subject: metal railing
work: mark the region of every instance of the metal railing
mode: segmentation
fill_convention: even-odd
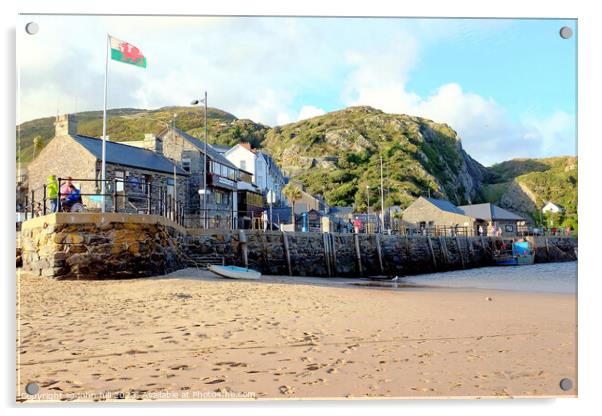
[[[186,215],[183,224],[186,228],[229,229],[279,230],[284,223],[279,214],[275,214],[272,219],[268,214],[264,214],[260,211],[252,211],[244,210],[242,211],[230,209],[220,209],[210,208],[206,210],[202,210],[195,209],[194,213]]]
[[[83,192],[79,188],[79,195],[82,199],[82,206],[86,212],[101,212],[104,197],[105,212],[114,212],[131,213],[163,216],[181,225],[184,223],[185,204],[177,200],[169,191],[167,186],[154,185],[142,182],[134,184],[122,179],[115,179],[105,180],[107,193],[102,194],[98,189],[101,179],[71,179],[71,183],[78,183],[82,189],[82,183],[94,183],[95,192]],[[57,181],[59,190],[57,196],[52,198],[48,196],[48,185],[44,184],[41,188],[32,191],[25,197],[24,210],[24,217],[28,219],[54,212],[69,211],[72,205],[66,202],[68,195],[60,192],[62,185],[68,181],[58,177]],[[96,205],[91,207],[90,203]]]
[[[402,235],[417,235],[433,237],[446,236],[461,236],[465,237],[470,236],[475,236],[476,234],[472,227],[462,226],[429,226],[431,227],[413,228],[409,227],[405,227],[400,230]]]

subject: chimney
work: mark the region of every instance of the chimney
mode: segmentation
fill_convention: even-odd
[[[144,148],[155,152],[162,155],[163,153],[163,146],[162,139],[157,137],[155,134],[145,134],[144,141]]]
[[[55,126],[55,136],[65,136],[69,135],[73,136],[77,135],[77,123],[75,114],[63,114],[65,115],[60,115],[56,117]]]
[[[241,146],[249,150],[250,152],[251,150],[251,144],[247,142],[240,142]]]

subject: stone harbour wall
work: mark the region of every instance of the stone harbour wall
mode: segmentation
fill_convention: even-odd
[[[331,277],[338,276],[356,277],[386,275],[407,275],[488,266],[493,265],[493,252],[504,244],[509,247],[513,240],[489,237],[434,237],[364,234],[336,234],[289,232],[266,232],[255,230],[209,231],[187,236],[184,246],[189,267],[201,267],[207,264],[229,264],[252,268],[266,274]],[[577,240],[558,237],[539,237],[530,241],[536,250],[536,262],[572,261],[577,259],[576,252]]]
[[[437,237],[361,234],[281,232],[250,230],[195,230],[185,229],[162,217],[155,216],[106,213],[56,213],[33,219],[23,223],[20,241],[23,268],[34,273],[58,279],[112,279],[142,277],[164,274],[185,267],[204,267],[209,264],[238,265],[258,270],[265,274],[330,277],[339,276],[347,277],[408,275],[493,265],[493,252],[504,244],[509,245],[513,240],[488,237]],[[528,237],[536,252],[536,262],[568,261],[576,260],[577,239],[557,237]]]
[[[124,214],[82,214],[60,213],[37,218],[24,223],[21,233],[21,242],[23,269],[45,276],[61,279],[98,279],[109,278],[114,279],[144,277],[168,273],[182,267],[181,254],[181,238],[177,229],[158,223],[124,221]],[[70,221],[74,215],[78,217],[84,215],[89,217]],[[105,221],[96,221],[104,216]]]

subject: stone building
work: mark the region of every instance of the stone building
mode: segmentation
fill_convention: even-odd
[[[177,201],[183,201],[188,191],[188,173],[162,155],[147,149],[139,148],[116,142],[106,141],[106,177],[107,181],[106,192],[116,196],[114,202],[112,196],[106,198],[107,210],[112,210],[115,204],[120,211],[133,212],[146,212],[149,192],[153,202],[153,209],[158,209],[157,202],[165,199],[165,192],[171,200],[177,195]],[[89,211],[102,208],[100,204],[102,147],[102,140],[77,134],[77,124],[74,114],[57,116],[55,124],[55,136],[28,166],[29,190],[34,191],[35,199],[42,200],[43,187],[47,182],[47,177],[52,174],[59,178],[73,177],[75,186],[81,191],[83,201]]]
[[[476,226],[474,218],[465,214],[463,211],[448,201],[432,198],[427,198],[421,196],[403,211],[402,217],[404,222],[411,224],[416,228],[420,229],[440,227],[452,227],[456,226],[463,227],[468,227],[472,232],[476,234]]]
[[[253,182],[260,189],[265,197],[269,191],[273,192],[275,199],[275,204],[280,205],[286,202],[286,198],[283,197],[282,191],[286,183],[284,176],[276,162],[267,154],[256,149],[252,149],[250,143],[239,143],[223,153],[225,157],[242,170],[249,172],[252,176]]]
[[[315,196],[309,193],[302,189],[301,192],[301,198],[295,201],[295,207],[294,205],[295,214],[298,215],[311,210],[315,210],[323,214],[328,213],[329,207],[325,200],[319,195]],[[288,204],[292,205],[291,200]]]
[[[207,167],[204,166],[204,142],[176,128],[169,126],[157,135],[146,135],[144,146],[174,161],[180,167],[189,174],[188,181],[188,192],[186,198],[186,215],[189,221],[188,226],[203,226],[202,203],[202,195],[198,192],[203,189],[203,177],[207,169],[207,215],[210,227],[225,228],[235,227],[238,215],[237,208],[237,184],[240,179],[240,170],[211,145],[207,143]]]
[[[497,229],[504,236],[511,236],[516,235],[517,231],[526,224],[526,219],[509,211],[490,203],[480,204],[459,206],[458,208],[463,211],[466,215],[473,217],[478,222],[485,223],[484,227],[487,235],[494,235]]]
[[[503,236],[513,236],[525,222],[524,218],[490,203],[460,206],[456,206],[448,201],[432,198],[420,197],[403,211],[402,217],[403,222],[413,228],[420,230],[426,229],[441,230],[465,229],[468,235],[478,235],[480,230],[483,230],[483,235],[493,235],[497,229]]]

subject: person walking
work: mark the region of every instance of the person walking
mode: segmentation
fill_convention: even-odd
[[[360,232],[362,225],[362,221],[358,218],[360,217],[356,217],[354,222],[353,224],[355,233],[357,234]]]
[[[50,200],[50,212],[56,212],[57,210],[58,186],[58,183],[55,175],[49,175],[47,179],[46,198]]]
[[[262,218],[263,228],[264,232],[267,231],[269,223],[268,213],[267,210],[264,210],[262,214]]]

